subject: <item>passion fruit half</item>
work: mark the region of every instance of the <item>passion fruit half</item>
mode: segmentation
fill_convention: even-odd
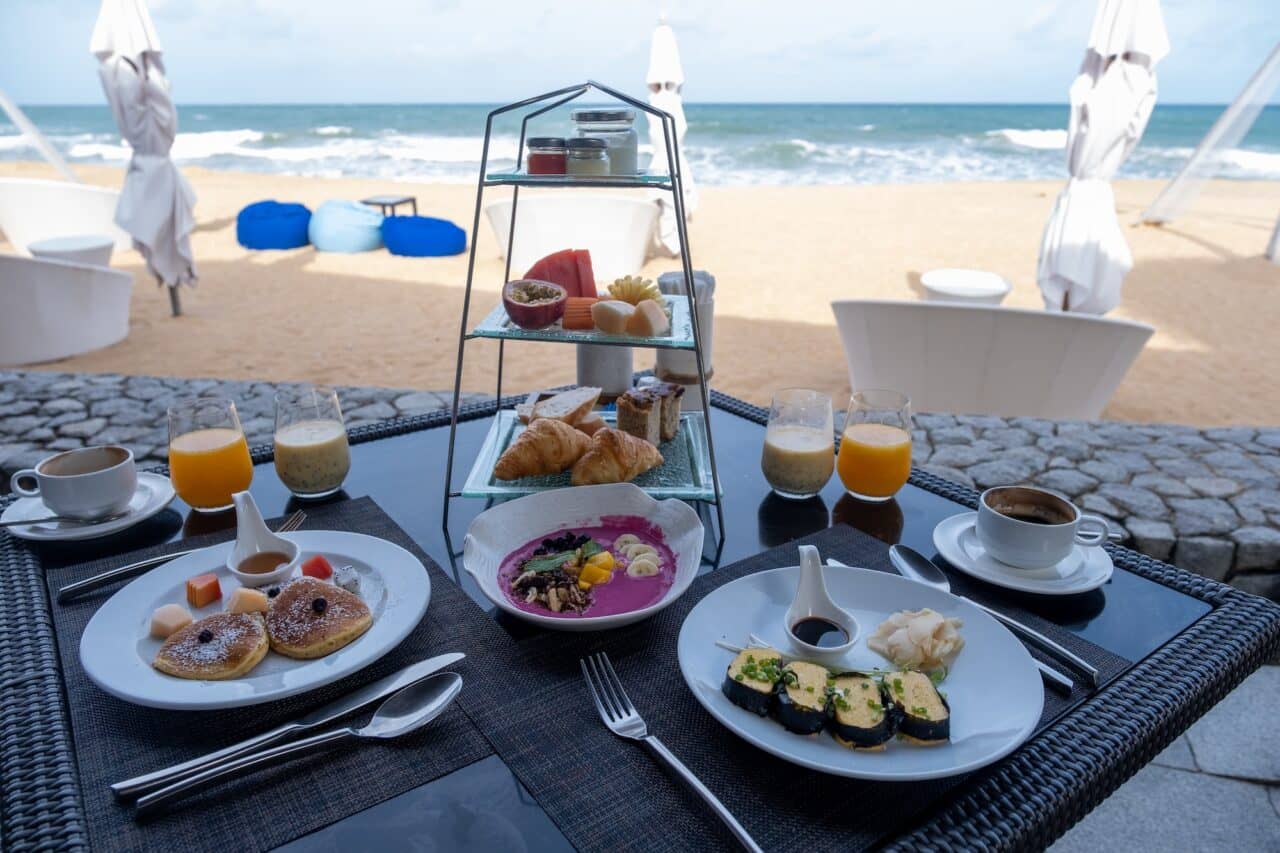
[[[503,303],[508,315],[514,324],[524,329],[533,330],[547,328],[563,316],[568,293],[562,286],[551,282],[532,279],[521,279],[507,282],[503,290]]]

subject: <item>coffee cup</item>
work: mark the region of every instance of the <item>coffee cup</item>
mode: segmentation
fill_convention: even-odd
[[[10,479],[10,489],[22,497],[39,497],[54,515],[83,520],[93,520],[124,512],[137,489],[137,475],[133,454],[128,448],[113,445],[81,448],[62,452],[46,458],[33,468],[17,471]]]
[[[1107,521],[1099,516],[1082,513],[1072,502],[1054,492],[1027,486],[1005,486],[988,489],[981,494],[976,524],[978,540],[993,558],[1014,568],[1041,569],[1055,565],[1067,557],[1075,545],[1096,546],[1108,540],[1110,529]]]

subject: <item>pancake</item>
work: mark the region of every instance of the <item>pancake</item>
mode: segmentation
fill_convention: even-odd
[[[223,680],[241,677],[249,672],[263,659],[269,647],[267,634],[262,616],[256,613],[223,613],[216,613],[189,624],[168,637],[158,651],[152,665],[158,670],[174,677],[198,680]]]
[[[322,657],[347,645],[367,631],[373,622],[370,610],[360,597],[337,586],[309,577],[301,577],[286,585],[271,602],[266,619],[266,628],[271,648],[278,653],[289,657],[305,659]]]

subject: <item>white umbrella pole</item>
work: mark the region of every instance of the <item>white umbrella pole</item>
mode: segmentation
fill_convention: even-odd
[[[48,162],[52,165],[69,181],[79,182],[79,179],[66,162],[52,145],[22,111],[4,92],[0,90],[0,107],[17,127],[20,132],[27,136]]]
[[[1278,219],[1267,247],[1266,252],[1266,257],[1274,263],[1280,264],[1280,219]]]

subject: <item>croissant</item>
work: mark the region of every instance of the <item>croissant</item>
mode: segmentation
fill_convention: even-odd
[[[513,480],[521,477],[559,473],[570,467],[588,450],[591,441],[584,433],[561,421],[546,419],[540,419],[533,422],[501,455],[494,466],[494,476],[501,480]]]
[[[591,437],[589,450],[573,465],[571,481],[574,486],[625,482],[663,463],[664,459],[658,449],[648,442],[616,429],[606,428],[599,430]]]

